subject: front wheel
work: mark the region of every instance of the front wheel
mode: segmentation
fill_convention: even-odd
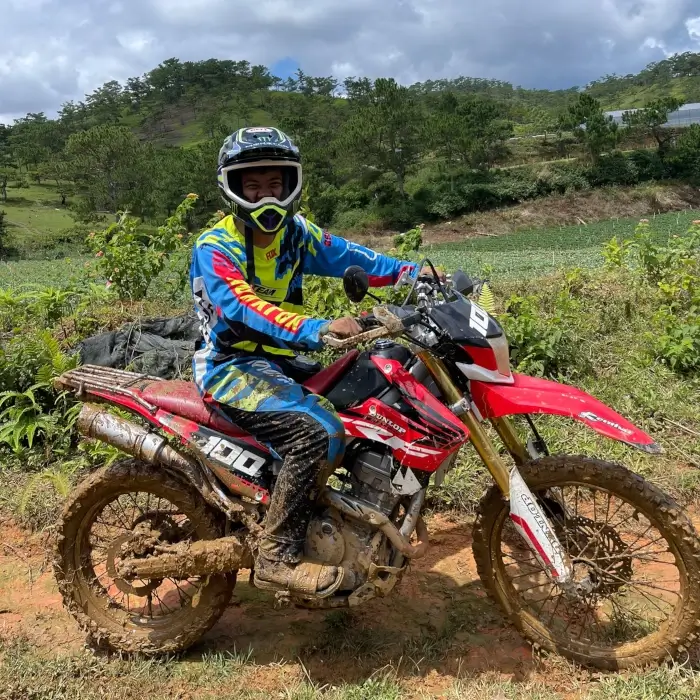
[[[480,578],[489,594],[497,601],[524,637],[536,645],[585,665],[608,670],[660,662],[693,639],[700,620],[700,547],[695,530],[678,505],[661,490],[620,465],[578,456],[557,456],[538,459],[519,468],[528,487],[535,493],[573,564],[575,587],[565,590],[549,581],[544,569],[521,538],[509,518],[509,504],[495,486],[480,501],[474,532],[473,550]]]

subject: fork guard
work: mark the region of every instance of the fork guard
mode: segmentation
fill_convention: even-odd
[[[663,452],[662,448],[648,435],[612,409],[590,395],[574,387],[547,380],[514,373],[514,383],[507,385],[472,381],[470,385],[473,402],[483,418],[491,419],[520,414],[548,414],[565,416],[581,422],[599,434],[624,443],[650,454],[658,455]]]

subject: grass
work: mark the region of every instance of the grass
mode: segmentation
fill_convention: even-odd
[[[8,201],[0,203],[0,210],[5,211],[10,237],[10,244],[24,255],[50,255],[56,247],[65,242],[60,233],[75,226],[75,222],[71,217],[66,207],[61,206],[60,199],[54,186],[49,183],[21,188],[8,187]]]
[[[478,236],[461,242],[425,246],[424,253],[434,262],[452,270],[460,268],[474,275],[486,274],[491,278],[527,278],[549,274],[566,267],[596,268],[602,265],[601,245],[614,236],[626,237],[633,233],[639,219],[629,218],[575,226],[525,230],[493,237]],[[0,287],[17,287],[28,284],[43,284],[60,287],[90,259],[80,254],[71,257],[47,261],[35,260],[0,262]],[[656,234],[659,239],[686,231],[690,222],[700,216],[700,210],[663,214],[652,217]]]
[[[51,658],[44,657],[24,638],[0,638],[0,700],[101,700],[107,696],[112,700],[132,700],[143,697],[159,700],[185,699],[208,700],[231,698],[238,700],[267,700],[271,697],[288,700],[427,700],[438,696],[447,700],[562,700],[573,697],[583,700],[693,700],[700,695],[700,682],[695,674],[677,665],[632,674],[604,676],[597,681],[579,672],[567,677],[555,671],[557,682],[554,690],[547,681],[533,679],[511,680],[495,672],[483,674],[461,674],[437,694],[421,686],[421,678],[396,675],[390,668],[379,671],[363,681],[355,683],[321,684],[310,679],[303,666],[293,662],[273,664],[265,674],[248,653],[211,653],[159,660],[106,658],[83,651],[69,654],[59,652]],[[561,693],[561,686],[569,686]]]

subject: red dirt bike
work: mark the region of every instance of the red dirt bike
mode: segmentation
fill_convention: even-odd
[[[438,487],[464,444],[470,441],[494,480],[479,505],[473,533],[473,551],[482,584],[525,638],[538,646],[590,666],[611,670],[659,661],[693,638],[700,614],[700,546],[691,522],[668,495],[620,465],[581,456],[550,456],[531,416],[540,413],[569,417],[603,435],[653,454],[661,451],[652,438],[594,398],[575,388],[511,372],[507,340],[499,324],[471,298],[475,283],[460,271],[444,282],[436,275],[397,283],[411,286],[404,305],[376,305],[373,314],[359,318],[364,332],[346,340],[326,336],[326,343],[349,352],[304,383],[308,391],[324,396],[335,406],[347,430],[347,450],[341,466],[318,494],[305,546],[310,559],[344,567],[343,585],[331,597],[321,598],[280,591],[276,602],[320,609],[359,605],[393,590],[412,560],[425,555],[430,540],[422,515],[431,478]],[[56,383],[86,402],[78,421],[79,432],[120,449],[133,458],[99,468],[78,485],[65,507],[57,539],[56,576],[66,606],[89,635],[115,649],[155,654],[186,649],[217,621],[229,601],[239,569],[250,569],[280,462],[267,448],[210,409],[187,381],[167,381],[126,371],[86,366],[65,373]],[[344,276],[346,294],[359,302],[369,290],[364,270],[354,266]],[[94,404],[117,406],[146,421],[127,420]],[[370,341],[375,345],[361,352],[353,347]],[[520,416],[520,428],[509,417]]]

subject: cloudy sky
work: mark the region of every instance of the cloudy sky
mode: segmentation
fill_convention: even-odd
[[[700,0],[255,0],[246,3],[239,0],[0,0],[0,121],[7,122],[32,110],[53,115],[62,102],[82,97],[108,80],[140,75],[172,56],[185,60],[227,58],[265,64],[283,78],[299,64],[308,74],[344,77],[349,75],[392,76],[404,84],[429,78],[465,76],[500,78],[527,87],[566,87],[581,85],[606,73],[628,73],[676,51],[700,50]]]

